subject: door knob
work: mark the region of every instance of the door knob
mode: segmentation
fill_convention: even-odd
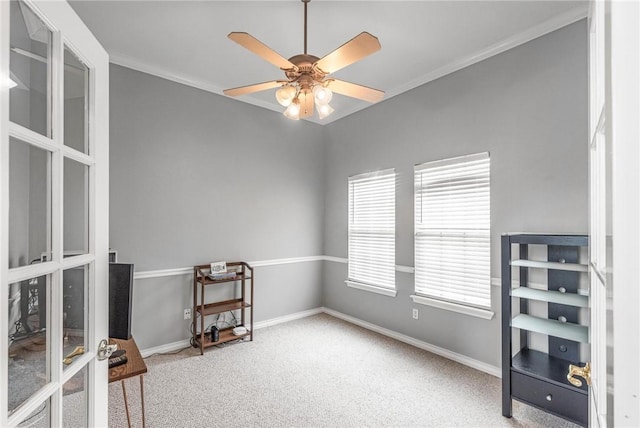
[[[567,380],[573,385],[577,387],[582,386],[582,381],[573,376],[579,376],[585,379],[589,386],[591,382],[590,375],[590,363],[587,362],[583,368],[579,366],[571,364],[569,366],[569,371],[567,375]]]
[[[99,344],[98,346],[97,353],[97,359],[100,360],[104,360],[110,357],[113,352],[117,349],[117,344],[115,344],[109,345],[107,340],[106,339],[102,339]]]

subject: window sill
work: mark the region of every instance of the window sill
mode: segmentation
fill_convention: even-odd
[[[410,297],[414,303],[421,304],[438,308],[468,315],[488,320],[490,320],[494,317],[495,313],[490,310],[477,308],[454,303],[416,295],[411,295]]]
[[[362,290],[379,294],[391,297],[396,297],[397,293],[397,290],[388,288],[378,287],[371,285],[361,283],[348,280],[345,280],[346,285],[350,287]]]

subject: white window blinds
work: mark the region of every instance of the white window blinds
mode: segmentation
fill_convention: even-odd
[[[349,281],[385,288],[395,289],[395,173],[393,169],[349,177],[348,183],[349,215],[348,225],[348,277]]]
[[[490,160],[488,152],[421,164],[414,168],[415,195],[415,290],[416,294],[473,306],[490,308]]]

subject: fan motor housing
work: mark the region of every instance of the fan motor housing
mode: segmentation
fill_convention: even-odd
[[[292,70],[284,72],[289,80],[294,80],[298,79],[302,76],[306,75],[310,77],[314,80],[322,80],[326,74],[314,68],[313,65],[320,59],[314,55],[300,54],[289,58],[289,61],[298,67],[297,71]]]

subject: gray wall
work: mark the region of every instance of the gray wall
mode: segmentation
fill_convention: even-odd
[[[499,277],[500,233],[513,231],[587,233],[587,26],[584,20],[504,53],[449,75],[341,120],[326,127],[325,218],[325,255],[347,258],[347,176],[384,168],[395,168],[398,175],[396,199],[396,264],[413,266],[413,165],[428,161],[486,151],[491,154],[491,187],[492,277]],[[498,367],[500,346],[499,287],[492,287],[492,305],[497,317],[489,321],[426,306],[412,304],[409,296],[413,291],[413,274],[397,273],[397,297],[391,298],[345,287],[347,264],[327,262],[324,270],[323,299],[324,306]],[[411,319],[411,307],[419,307],[420,320]]]
[[[119,261],[134,263],[137,272],[187,267],[219,260],[257,261],[320,255],[322,251],[323,197],[323,145],[321,128],[315,124],[289,121],[279,114],[112,64],[111,69],[110,247],[118,251]],[[188,338],[188,322],[183,320],[183,309],[192,306],[191,275],[136,280],[134,286],[132,331],[142,349]],[[321,262],[307,262],[256,268],[256,322],[321,306]]]
[[[118,66],[111,66],[111,247],[119,251],[119,261],[136,263],[136,271],[181,268],[217,260],[261,260],[320,255],[347,257],[347,176],[392,166],[398,172],[396,264],[413,266],[413,164],[488,150],[492,156],[492,277],[499,277],[499,235],[507,231],[585,233],[587,229],[587,44],[587,29],[582,21],[323,127],[285,120],[278,114]],[[411,320],[413,275],[397,273],[398,297],[391,298],[345,287],[347,264],[331,262],[307,262],[256,268],[256,322],[324,306],[495,366],[499,366],[499,288],[491,287],[495,319],[488,321],[421,305],[419,321]],[[182,310],[192,305],[190,274],[134,281],[133,333],[142,349],[187,339],[189,322],[182,320]]]

